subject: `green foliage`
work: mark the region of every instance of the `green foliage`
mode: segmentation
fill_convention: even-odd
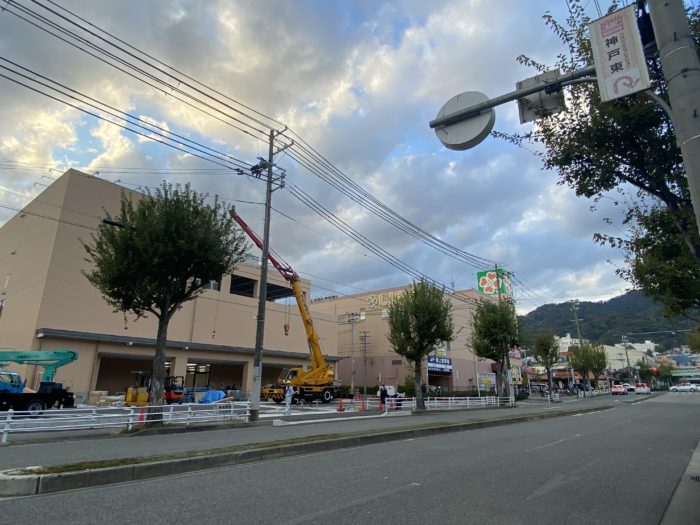
[[[568,88],[567,109],[560,113],[542,118],[532,132],[522,135],[502,136],[515,143],[532,142],[544,145],[540,153],[544,168],[557,170],[561,183],[571,187],[578,195],[593,199],[611,198],[624,209],[623,224],[629,228],[629,236],[618,237],[595,233],[594,241],[623,249],[628,267],[618,270],[619,275],[665,305],[664,313],[673,315],[700,308],[700,241],[682,159],[670,120],[663,109],[641,93],[602,104],[596,83],[579,83]],[[569,0],[571,15],[562,25],[547,14],[545,20],[569,51],[560,55],[555,66],[567,72],[592,64],[587,18],[582,0]],[[667,92],[658,57],[648,60],[656,94],[668,103]],[[700,7],[689,8],[689,22],[697,44],[700,33]],[[519,61],[540,71],[554,69],[520,56]],[[610,10],[620,7],[613,2]]]
[[[113,224],[101,224],[89,243],[82,242],[93,268],[83,273],[116,311],[131,312],[139,318],[151,312],[159,321],[152,379],[153,405],[161,402],[168,323],[176,311],[186,302],[197,296],[211,280],[219,280],[223,274],[231,272],[235,263],[241,261],[247,251],[244,235],[228,217],[226,207],[216,198],[212,207],[204,204],[206,196],[193,191],[188,184],[183,186],[164,183],[154,191],[149,191],[135,203],[126,194],[122,195],[119,214],[115,217],[107,213],[105,218]]]
[[[682,332],[670,333],[675,330],[688,330],[695,326],[692,320],[682,317],[667,319],[662,314],[660,304],[649,299],[640,291],[633,291],[605,302],[580,302],[578,315],[583,319],[581,330],[584,339],[598,341],[604,344],[612,345],[620,343],[622,334],[653,332],[665,332],[642,337],[651,338],[665,348],[671,348],[686,344],[688,336]],[[568,333],[576,333],[570,303],[544,305],[519,318],[519,325],[525,334],[534,334],[544,331],[551,331],[556,335],[562,336]],[[529,335],[531,345],[534,337]]]
[[[453,337],[452,304],[445,296],[444,289],[439,288],[422,279],[393,299],[388,310],[388,324],[389,328],[388,339],[394,352],[404,357],[414,365],[415,379],[415,385],[421,385],[421,364],[423,359],[434,350],[436,345],[442,342],[451,341]],[[417,391],[418,408],[423,409],[424,405],[420,387]]]
[[[474,354],[481,358],[493,360],[498,363],[499,385],[502,385],[501,377],[507,358],[507,353],[510,348],[519,344],[518,330],[514,307],[511,303],[506,301],[494,302],[482,300],[477,304],[473,319],[473,332],[469,343]]]
[[[547,371],[551,370],[554,364],[558,361],[559,355],[559,346],[553,334],[548,331],[542,331],[536,337],[532,351],[535,358]]]
[[[591,351],[590,370],[594,378],[596,384],[603,373],[608,366],[607,361],[607,354],[603,345],[596,343],[591,343]]]
[[[583,344],[582,346],[571,348],[571,364],[574,370],[581,374],[584,384],[588,381],[593,362],[593,355],[592,346],[589,344]]]

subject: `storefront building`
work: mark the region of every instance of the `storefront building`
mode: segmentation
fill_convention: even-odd
[[[88,241],[107,210],[116,215],[122,192],[139,194],[111,182],[70,169],[0,229],[0,347],[21,350],[47,350],[64,348],[79,351],[79,359],[59,369],[55,380],[71,387],[78,401],[86,400],[90,391],[122,392],[133,382],[136,371],[150,373],[158,321],[152,317],[137,320],[132,316],[114,312],[81,272],[90,269],[81,240]],[[238,265],[233,273],[211,283],[201,296],[183,305],[170,322],[166,355],[169,375],[184,376],[189,386],[231,387],[247,393],[252,384],[254,348],[260,269],[258,264],[247,262]],[[309,365],[309,353],[303,325],[296,309],[274,301],[293,295],[285,280],[273,270],[268,275],[267,305],[264,342],[263,383],[273,382],[284,367]],[[319,312],[314,315],[314,323],[330,362],[336,360],[336,317]],[[27,379],[27,386],[37,388],[41,373],[37,366],[10,366]],[[302,279],[302,289],[309,296],[310,283]],[[290,323],[289,335],[285,335],[284,323]]]
[[[406,291],[411,286],[405,286],[340,297],[333,296],[314,300],[310,307],[315,314],[330,314],[338,320],[338,376],[344,385],[352,385],[356,391],[363,392],[365,386],[373,388],[381,384],[397,387],[404,385],[407,377],[413,377],[413,365],[394,352],[388,340],[388,308],[393,297]],[[482,294],[470,288],[448,296],[453,306],[454,340],[440,345],[426,360],[423,367],[423,381],[432,393],[439,387],[442,392],[453,391],[477,391],[477,373],[491,373],[491,361],[481,360],[471,352],[468,343],[472,333],[472,318],[478,300],[484,298]]]

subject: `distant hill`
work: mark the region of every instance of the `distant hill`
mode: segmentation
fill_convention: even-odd
[[[580,302],[578,310],[582,338],[592,341],[612,345],[621,342],[622,335],[644,332],[658,332],[693,329],[694,322],[686,318],[670,320],[662,315],[660,305],[649,299],[640,291],[631,291],[625,294],[604,302]],[[556,336],[563,336],[568,333],[573,337],[577,337],[571,303],[546,304],[523,316],[518,316],[524,344],[529,344],[533,335],[542,330],[551,330]],[[629,336],[630,342],[641,342],[648,339],[662,346],[662,349],[670,349],[687,343],[687,331],[678,333],[665,333]]]

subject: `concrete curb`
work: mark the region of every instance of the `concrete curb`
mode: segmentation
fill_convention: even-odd
[[[672,496],[668,506],[665,511],[659,525],[694,524],[700,523],[700,442],[698,442],[684,473]]]
[[[279,458],[367,445],[498,426],[611,409],[614,405],[603,405],[584,409],[562,410],[547,413],[473,422],[444,424],[424,427],[346,436],[330,439],[236,451],[218,453],[214,451],[207,455],[187,457],[102,468],[52,474],[37,474],[25,473],[27,469],[0,471],[0,497],[15,497],[56,492],[152,478]]]

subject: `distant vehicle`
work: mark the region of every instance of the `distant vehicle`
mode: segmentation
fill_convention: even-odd
[[[635,389],[636,394],[650,394],[651,392],[649,386],[644,383],[637,383],[635,386],[636,391]]]
[[[698,386],[690,383],[682,383],[677,385],[673,385],[670,389],[671,392],[696,392],[698,388]]]
[[[611,395],[626,395],[627,391],[623,385],[619,384],[613,384],[611,388]]]
[[[623,385],[627,393],[628,392],[635,392],[636,390],[635,386],[628,383],[624,383]]]

